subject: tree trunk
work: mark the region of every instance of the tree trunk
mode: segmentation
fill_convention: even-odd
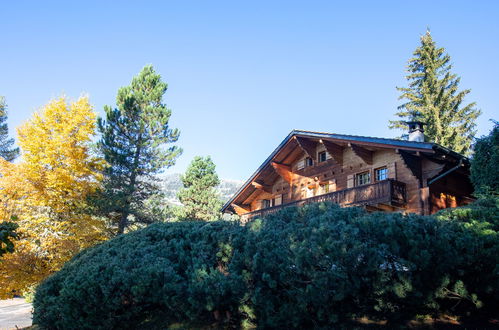
[[[128,191],[128,195],[126,197],[126,210],[122,214],[118,226],[118,230],[117,235],[123,234],[125,229],[128,224],[128,216],[130,215],[129,208],[131,201],[131,199],[135,191],[135,187],[137,175],[137,169],[139,165],[139,162],[141,150],[141,144],[142,142],[141,135],[139,135],[137,148],[135,152],[134,159],[134,167],[131,174],[130,179],[130,183]]]
[[[123,234],[126,227],[128,223],[127,222],[129,214],[128,212],[123,212],[125,213],[122,213],[120,220],[118,224],[118,228],[117,235]]]

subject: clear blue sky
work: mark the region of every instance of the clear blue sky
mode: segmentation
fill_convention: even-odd
[[[164,100],[173,111],[171,125],[181,130],[179,145],[185,150],[176,166],[167,172],[182,172],[195,155],[212,155],[221,177],[242,180],[247,178],[293,128],[301,129],[392,138],[400,133],[387,129],[387,121],[392,118],[398,104],[396,86],[404,86],[404,66],[419,42],[419,37],[429,26],[438,45],[446,48],[452,58],[455,73],[461,76],[461,88],[473,89],[467,101],[476,101],[483,114],[478,122],[479,136],[491,129],[490,118],[499,119],[498,95],[499,91],[499,1],[323,1],[261,1],[198,1],[80,1],[5,1],[0,8],[0,92],[8,101],[11,131],[30,116],[38,108],[63,93],[74,99],[86,92],[100,115],[105,104],[114,105],[117,89],[129,83],[145,64],[151,63],[170,86]]]

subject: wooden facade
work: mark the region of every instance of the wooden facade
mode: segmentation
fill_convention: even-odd
[[[261,216],[278,210],[284,207],[323,201],[330,201],[345,206],[363,206],[370,210],[410,212],[422,214],[430,214],[447,207],[454,207],[467,203],[471,200],[472,188],[469,178],[469,161],[463,156],[432,143],[408,141],[301,131],[292,131],[260,167],[231,199],[223,207],[222,212],[234,212],[246,219],[253,216]]]

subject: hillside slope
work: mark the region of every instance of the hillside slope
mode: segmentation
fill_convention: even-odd
[[[165,195],[166,200],[168,204],[180,205],[180,202],[177,197],[177,193],[182,187],[181,174],[177,173],[169,174],[163,176],[161,184],[162,189]],[[220,195],[220,197],[224,202],[228,200],[239,188],[243,183],[242,181],[222,179],[220,179],[221,183],[216,187],[217,191]]]

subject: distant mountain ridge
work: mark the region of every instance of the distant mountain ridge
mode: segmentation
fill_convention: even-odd
[[[162,176],[160,185],[165,195],[166,203],[176,205],[181,205],[181,204],[177,197],[177,193],[183,186],[181,179],[181,174],[177,173],[173,173]],[[220,198],[225,202],[230,199],[235,192],[242,186],[243,182],[241,181],[224,179],[220,179],[220,184],[216,188],[217,192],[220,194]]]

